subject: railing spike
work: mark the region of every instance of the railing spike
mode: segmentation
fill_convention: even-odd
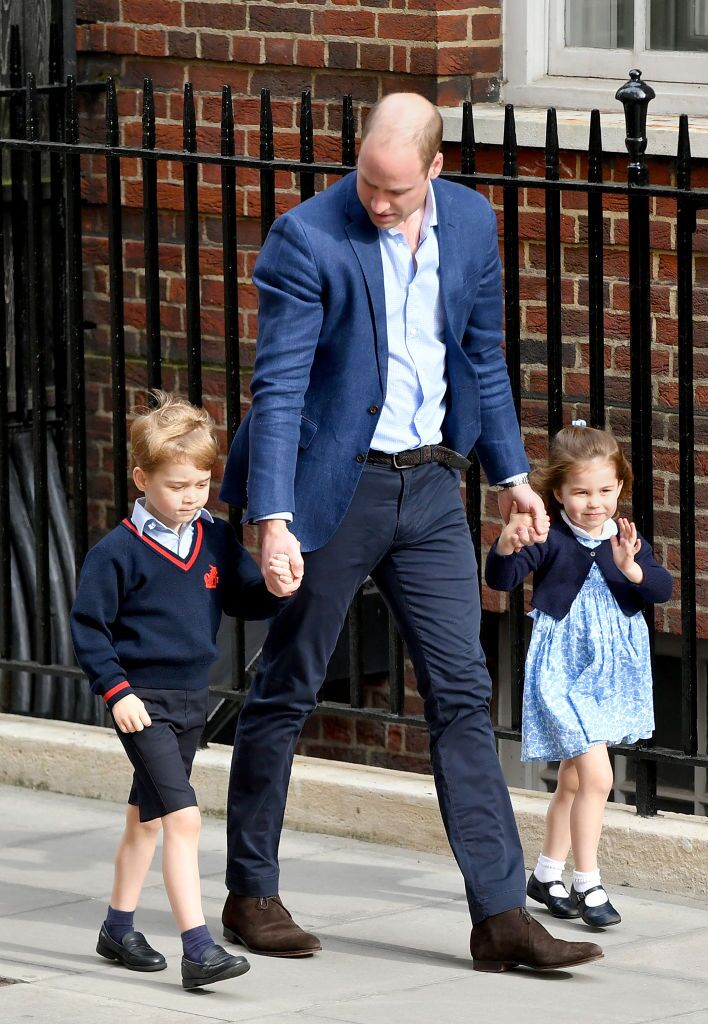
[[[197,147],[196,128],[196,119],[193,88],[192,84],[188,82],[184,86],[183,115],[183,147],[185,151],[191,152],[195,152]]]
[[[10,28],[9,69],[10,87],[17,88],[21,87],[23,79],[22,54],[21,39],[19,25],[13,24]]]
[[[261,92],[260,119],[260,159],[265,160],[270,160],[274,159],[273,125],[271,103],[271,94],[269,89],[263,88]]]
[[[302,93],[300,122],[300,160],[304,163],[312,163],[314,159],[313,121],[312,117],[311,94],[310,90],[304,90]]]
[[[106,136],[106,146],[117,146],[119,143],[119,127],[116,90],[115,82],[112,76],[109,76],[106,81],[106,109],[105,114]]]
[[[143,148],[150,149],[155,149],[156,137],[155,112],[153,84],[151,77],[145,77],[143,87],[142,128],[143,132],[142,137],[142,142]]]
[[[233,103],[231,89],[230,85],[224,85],[222,89],[221,122],[221,156],[233,156],[235,153],[235,139],[234,122]]]
[[[38,129],[36,107],[36,85],[34,73],[28,73],[26,77],[26,94],[25,117],[25,133],[27,141],[37,141]]]
[[[550,180],[558,180],[559,176],[559,145],[557,125],[557,118],[555,108],[549,108],[547,111],[546,130],[545,149],[545,158],[546,178]]]
[[[473,105],[470,99],[463,102],[463,114],[461,140],[461,172],[464,174],[474,174],[476,169],[476,144],[474,126]]]
[[[600,113],[598,109],[591,110],[588,152],[588,177],[591,182],[601,183],[603,179],[603,155]]]
[[[345,166],[353,167],[356,161],[355,138],[355,128],[352,97],[351,94],[346,94],[342,100],[342,127],[341,131],[342,151],[342,164]]]
[[[505,108],[503,145],[503,172],[505,176],[516,176],[518,167],[518,153],[514,109],[513,105],[507,104]]]
[[[677,153],[677,184],[679,188],[686,189],[690,189],[691,185],[691,152],[688,116],[682,113],[679,119],[679,127]]]

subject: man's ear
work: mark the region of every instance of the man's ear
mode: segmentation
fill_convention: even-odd
[[[442,152],[438,151],[435,156],[431,164],[428,174],[428,178],[431,180],[438,177],[442,171],[443,163],[443,156]]]

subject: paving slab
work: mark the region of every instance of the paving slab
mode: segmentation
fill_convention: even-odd
[[[271,1024],[487,1024],[708,1024],[708,902],[618,886],[611,895],[624,916],[621,926],[596,934],[577,922],[552,921],[543,908],[528,908],[562,938],[593,938],[605,947],[605,960],[570,971],[539,975],[526,970],[491,976],[472,971],[468,950],[469,922],[460,877],[452,858],[336,837],[285,831],[282,844],[283,896],[299,922],[321,934],[324,950],[315,958],[289,961],[249,955],[252,968],[246,976],[198,993],[183,992],[179,978],[180,942],[162,885],[158,856],[148,879],[136,923],[168,958],[168,970],[147,976],[129,972],[96,956],[95,943],[111,884],[112,860],[125,813],[120,804],[0,786],[0,1020],[4,1024],[39,1021],[43,1024],[144,1024],[214,1024],[220,1022]],[[207,922],[219,940],[226,840],[223,821],[205,819],[200,857]]]

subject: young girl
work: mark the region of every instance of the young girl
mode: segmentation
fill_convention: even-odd
[[[602,885],[597,858],[604,808],[613,780],[607,745],[633,742],[651,735],[654,725],[648,631],[642,612],[645,605],[669,600],[672,587],[671,575],[655,561],[649,544],[640,537],[633,522],[615,517],[621,492],[626,498],[632,483],[632,472],[615,439],[607,432],[590,428],[580,419],[558,433],[551,443],[548,467],[533,474],[533,484],[543,498],[552,520],[546,541],[536,544],[527,517],[513,510],[509,522],[490,551],[486,566],[486,581],[493,589],[511,591],[531,572],[535,572],[531,617],[535,620],[526,663],[521,760],[560,761],[557,786],[548,810],[543,851],[528,883],[527,894],[560,918],[582,917],[587,924],[601,928],[621,922]],[[570,895],[561,880],[566,858],[572,846],[575,867]]]

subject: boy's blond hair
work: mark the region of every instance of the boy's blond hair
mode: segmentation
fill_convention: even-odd
[[[191,461],[200,471],[211,471],[219,455],[214,422],[207,410],[193,405],[186,400],[156,389],[150,392],[155,401],[155,406],[142,412],[132,424],[130,435],[133,461],[135,465],[148,473],[169,462],[182,462]]]

